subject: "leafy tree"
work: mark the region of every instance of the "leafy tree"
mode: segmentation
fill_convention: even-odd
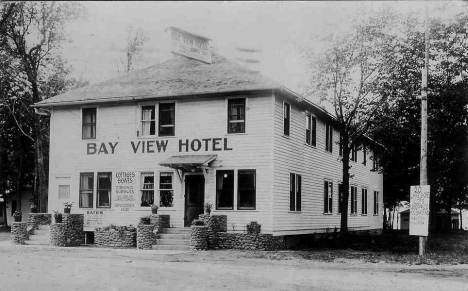
[[[341,223],[340,232],[346,233],[348,229],[348,211],[350,171],[351,166],[349,162],[351,149],[359,150],[366,141],[365,135],[388,100],[389,95],[380,93],[380,85],[384,67],[390,62],[391,50],[394,45],[395,38],[391,29],[394,15],[390,10],[386,9],[369,16],[359,13],[354,16],[349,29],[344,33],[335,31],[327,35],[323,40],[327,46],[325,50],[309,59],[311,70],[313,74],[307,89],[306,96],[317,96],[323,101],[330,103],[333,107],[337,122],[337,126],[341,136],[340,144],[342,155],[343,196],[341,202]]]
[[[20,2],[4,4],[0,12],[0,36],[1,54],[4,59],[9,59],[9,69],[20,73],[25,76],[26,82],[20,84],[26,93],[12,96],[2,94],[3,105],[10,110],[11,115],[24,136],[31,138],[34,142],[34,193],[38,199],[36,203],[39,207],[39,211],[47,212],[47,153],[48,137],[45,133],[48,126],[48,117],[36,114],[29,106],[65,89],[66,83],[61,83],[65,76],[57,73],[57,66],[60,62],[60,54],[61,44],[67,39],[64,29],[66,23],[83,15],[84,10],[81,4],[69,2]],[[18,115],[24,115],[25,119],[31,121],[29,131],[26,131],[18,120]],[[10,92],[14,89],[7,86],[2,89]],[[49,86],[53,84],[58,86]]]
[[[135,57],[139,55],[139,54],[143,49],[145,41],[146,43],[149,39],[147,33],[141,29],[134,31],[133,26],[129,26],[128,31],[126,52],[127,62],[125,66],[125,70],[128,74],[133,68],[133,62]]]

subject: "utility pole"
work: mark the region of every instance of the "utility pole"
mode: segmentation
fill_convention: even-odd
[[[426,0],[425,13],[425,65],[422,74],[421,106],[421,141],[420,176],[420,185],[428,185],[427,170],[427,93],[428,81],[429,59],[429,27],[428,4]],[[426,252],[427,236],[419,236],[419,256],[425,256]]]

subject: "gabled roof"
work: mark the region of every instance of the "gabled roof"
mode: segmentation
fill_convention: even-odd
[[[34,107],[42,107],[96,103],[113,102],[150,99],[179,96],[198,95],[227,92],[252,91],[284,88],[278,83],[263,76],[259,73],[248,69],[236,64],[217,54],[212,55],[213,64],[208,64],[195,60],[183,57],[175,57],[165,62],[106,81],[66,92],[35,104]]]

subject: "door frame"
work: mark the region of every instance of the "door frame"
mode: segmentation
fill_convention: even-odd
[[[205,196],[206,190],[206,179],[205,174],[204,176],[202,172],[185,172],[187,173],[183,173],[183,178],[182,189],[184,206],[183,209],[183,225],[185,228],[186,220],[187,203],[186,196],[186,183],[185,178],[188,176],[199,176],[203,177],[204,182],[203,189],[204,189],[203,194],[203,200],[205,203],[206,194]]]

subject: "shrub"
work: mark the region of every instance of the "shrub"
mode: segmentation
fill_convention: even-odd
[[[149,216],[145,216],[140,218],[140,223],[144,225],[150,225],[151,223],[151,217]]]
[[[257,221],[253,221],[246,225],[247,233],[252,234],[257,234],[261,232],[261,225],[256,222]]]
[[[203,220],[196,219],[194,220],[193,220],[191,225],[202,226],[206,225],[205,224]]]

